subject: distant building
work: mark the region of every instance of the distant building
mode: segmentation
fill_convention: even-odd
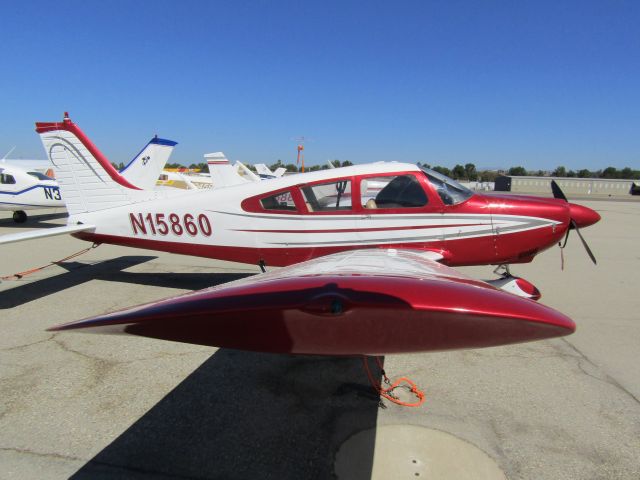
[[[631,195],[634,188],[634,180],[618,179],[559,177],[515,176],[502,175],[496,178],[495,183],[495,191],[509,191],[519,193],[547,194],[551,192],[551,181],[555,180],[566,195],[586,195],[619,197]]]

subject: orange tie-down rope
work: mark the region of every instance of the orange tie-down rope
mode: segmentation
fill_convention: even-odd
[[[68,256],[59,260],[51,262],[49,264],[28,270],[21,272],[16,273],[11,275],[0,277],[0,280],[4,281],[11,280],[18,280],[26,276],[44,269],[54,265],[57,265],[67,260],[74,258],[83,254],[99,246],[99,244],[95,243],[93,245]]]
[[[381,384],[375,380],[371,372],[367,356],[362,356],[363,364],[368,378],[373,388],[378,392],[380,396],[385,398],[390,401],[399,405],[409,407],[417,407],[423,404],[425,400],[425,393],[419,389],[415,383],[408,378],[404,377],[399,378],[392,384],[386,374],[379,357],[374,357],[384,379],[385,384],[390,385],[388,388],[383,388]],[[407,388],[417,397],[417,401],[412,403],[402,401],[392,392],[399,387]],[[406,385],[401,384],[406,383]]]

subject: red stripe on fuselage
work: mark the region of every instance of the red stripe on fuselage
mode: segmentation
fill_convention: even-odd
[[[417,243],[374,245],[366,245],[360,244],[317,247],[301,247],[295,248],[287,247],[265,248],[197,244],[156,240],[81,232],[72,236],[89,242],[112,244],[166,252],[257,265],[262,259],[269,266],[286,266],[291,265],[322,256],[338,252],[368,248],[404,248],[422,251],[433,251],[443,254],[445,259],[449,258],[448,252],[443,251],[444,242]],[[487,263],[485,258],[482,263]]]

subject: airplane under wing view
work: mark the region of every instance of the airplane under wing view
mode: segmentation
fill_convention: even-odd
[[[540,294],[528,281],[506,273],[494,285],[462,275],[450,267],[461,265],[505,265],[528,262],[575,231],[596,223],[600,218],[594,210],[568,202],[558,187],[553,198],[489,195],[474,192],[428,169],[396,162],[351,166],[192,192],[170,198],[154,191],[141,190],[125,181],[72,121],[67,117],[61,122],[35,124],[48,156],[56,167],[62,191],[74,201],[69,204],[68,226],[88,226],[72,235],[89,242],[114,244],[284,268],[227,284],[55,327],[55,331],[76,329],[121,333],[199,344],[270,352],[344,355],[426,351],[493,346],[567,335],[575,330],[574,322],[562,314],[535,301]]]

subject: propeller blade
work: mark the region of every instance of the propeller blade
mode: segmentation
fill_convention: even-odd
[[[581,234],[579,229],[575,221],[572,218],[571,223],[571,225],[578,235],[586,251],[593,263],[597,265],[597,262],[595,257],[588,245],[587,243]]]
[[[569,201],[559,186],[554,180],[551,181],[551,186],[554,198],[559,199],[561,199],[567,202]]]

